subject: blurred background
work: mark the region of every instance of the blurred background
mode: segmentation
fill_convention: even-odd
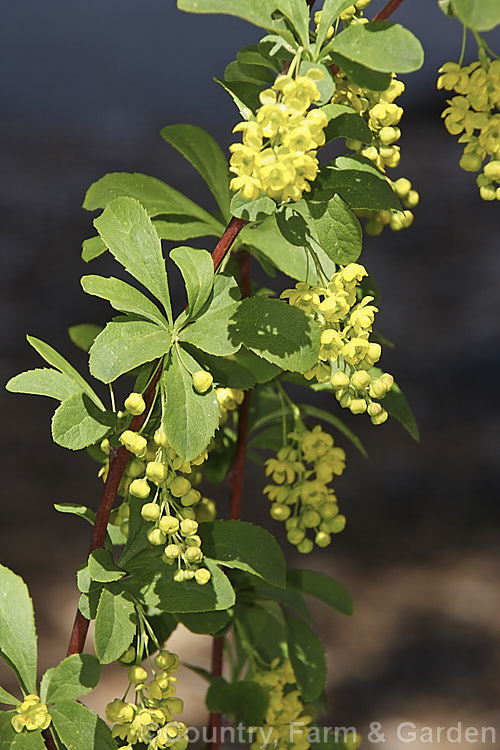
[[[414,408],[422,434],[417,445],[395,420],[375,429],[362,416],[348,421],[360,434],[371,456],[368,463],[338,436],[348,455],[348,467],[336,487],[349,526],[330,548],[303,559],[287,550],[293,566],[308,565],[336,576],[350,590],[356,605],[351,620],[315,605],[315,620],[327,643],[329,667],[327,723],[366,730],[371,721],[382,722],[388,750],[403,747],[393,733],[400,720],[424,726],[494,726],[500,735],[500,556],[499,463],[500,287],[499,206],[479,200],[474,176],[458,169],[460,148],[439,119],[446,95],[435,90],[436,68],[460,53],[461,27],[441,14],[435,2],[408,0],[393,17],[420,36],[427,55],[423,69],[405,79],[402,161],[394,176],[407,176],[422,195],[412,229],[366,239],[363,261],[379,284],[383,303],[377,326],[396,347],[384,353],[383,368],[394,373]],[[40,366],[40,361],[24,340],[26,331],[49,342],[84,369],[85,357],[68,341],[67,326],[82,322],[104,323],[108,306],[80,292],[79,277],[90,270],[80,259],[80,242],[93,233],[90,215],[80,208],[87,187],[107,171],[136,171],[158,176],[211,209],[215,207],[200,177],[158,135],[162,125],[193,122],[207,129],[227,149],[238,116],[229,97],[213,82],[242,46],[258,41],[260,31],[232,17],[182,15],[171,0],[86,0],[85,4],[53,0],[3,0],[0,10],[0,52],[2,117],[0,123],[1,383],[23,369]],[[85,558],[90,530],[81,520],[55,513],[53,502],[75,502],[95,507],[100,489],[93,461],[50,444],[51,401],[0,392],[3,507],[0,560],[25,578],[34,597],[42,670],[63,658],[76,604],[75,569]],[[178,691],[186,701],[186,723],[204,723],[203,682],[185,670]],[[179,628],[170,645],[189,661],[208,665],[210,640]],[[243,519],[269,522],[259,476],[249,469]],[[109,666],[102,684],[85,702],[102,711],[105,703],[123,692],[125,673]],[[90,271],[110,275],[114,270],[114,260],[103,256]],[[500,52],[500,34],[487,35],[490,44]],[[12,690],[9,674],[0,668],[0,682]],[[224,488],[211,491],[226,502]],[[476,59],[472,42],[466,60]],[[384,3],[374,0],[372,16]],[[256,279],[268,283],[256,267]]]

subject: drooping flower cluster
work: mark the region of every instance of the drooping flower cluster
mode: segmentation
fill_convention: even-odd
[[[400,161],[400,147],[396,145],[401,136],[399,125],[404,110],[394,102],[405,90],[405,85],[394,76],[388,88],[384,91],[379,92],[363,89],[348,79],[344,73],[340,72],[335,75],[336,87],[332,102],[350,107],[365,119],[372,134],[372,142],[366,145],[360,141],[346,139],[347,147],[371,160],[383,174],[387,168],[396,168]],[[411,184],[405,177],[393,182],[387,178],[402,203],[404,210],[395,211],[360,210],[355,212],[358,216],[368,219],[365,228],[368,234],[377,235],[388,225],[392,230],[396,231],[410,226],[414,218],[411,210],[419,203],[419,193],[412,188]]]
[[[272,87],[260,92],[261,105],[253,119],[238,124],[232,132],[242,132],[242,142],[231,145],[230,171],[236,175],[231,181],[231,191],[240,191],[246,200],[256,200],[262,192],[277,201],[298,201],[304,192],[310,191],[310,184],[316,177],[319,167],[315,151],[325,143],[324,129],[327,124],[327,116],[319,109],[308,110],[312,104],[320,99],[320,94],[315,82],[323,77],[322,71],[312,68],[303,76],[278,75]]]
[[[29,732],[37,730],[44,730],[48,728],[52,719],[46,704],[42,703],[37,695],[26,695],[22,702],[17,706],[15,715],[11,719],[12,726],[17,733],[21,733],[24,729]]]
[[[272,661],[269,669],[257,672],[253,679],[264,687],[269,693],[269,704],[266,714],[264,725],[252,733],[256,735],[254,742],[250,746],[251,750],[261,750],[264,737],[266,746],[281,750],[308,750],[310,743],[308,739],[309,726],[315,717],[315,710],[304,706],[300,693],[297,689],[296,678],[290,661],[277,658]]]
[[[448,101],[449,106],[442,113],[446,129],[453,135],[460,135],[458,142],[466,144],[459,164],[464,170],[475,172],[482,170],[477,180],[481,198],[485,200],[500,200],[500,60],[489,61],[485,59],[483,64],[477,61],[463,68],[457,63],[447,62],[441,67],[437,85],[438,89],[453,91],[459,94]]]
[[[164,748],[172,748],[176,750],[186,750],[188,744],[187,737],[187,728],[185,724],[174,720],[174,715],[183,712],[183,701],[176,696],[176,679],[175,674],[178,670],[179,660],[176,655],[167,651],[160,651],[154,661],[153,678],[147,683],[148,674],[141,665],[133,665],[128,672],[129,682],[135,686],[136,702],[132,703],[116,699],[106,706],[106,718],[115,724],[112,730],[112,736],[128,744],[119,746],[123,749],[132,750],[136,742],[146,746],[150,750],[160,750]]]
[[[389,415],[379,402],[391,388],[394,382],[392,376],[387,373],[375,378],[369,371],[379,360],[382,352],[380,344],[370,340],[375,315],[378,310],[372,303],[374,297],[366,296],[358,301],[357,290],[361,281],[368,273],[361,264],[351,263],[334,274],[326,287],[313,287],[305,282],[296,283],[295,289],[285,290],[280,297],[289,299],[289,303],[303,310],[314,318],[321,329],[321,345],[318,362],[313,369],[303,374],[308,379],[316,378],[319,383],[329,383],[335,391],[335,395],[341,406],[355,414],[368,413],[374,425],[383,424]]]
[[[312,551],[315,544],[320,547],[326,547],[332,542],[331,535],[341,532],[345,528],[346,518],[339,513],[337,497],[330,485],[334,477],[342,474],[345,467],[345,453],[341,448],[335,447],[333,437],[323,431],[318,424],[310,431],[304,427],[288,434],[286,444],[278,452],[276,458],[271,458],[266,461],[266,475],[271,477],[274,483],[266,486],[264,492],[272,503],[270,513],[275,520],[285,521],[288,541],[297,547],[299,552],[308,553]],[[314,541],[306,535],[309,530],[314,534]]]

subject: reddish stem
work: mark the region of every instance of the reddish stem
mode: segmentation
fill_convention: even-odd
[[[54,740],[51,732],[50,729],[46,729],[41,732],[43,738],[46,746],[47,750],[57,750],[57,747]]]
[[[243,219],[232,217],[224,233],[218,242],[212,253],[214,268],[217,269],[226,255],[240,231],[249,222]]]
[[[105,482],[94,525],[89,547],[89,554],[104,545],[109,517],[122,476],[130,454],[124,446],[111,449],[108,475]],[[79,609],[77,610],[67,652],[67,656],[82,652],[84,647],[89,625],[89,620],[83,616]],[[129,429],[133,431],[139,430],[146,418],[153,401],[161,372],[161,368],[159,366],[144,395],[146,406],[144,413],[132,419]]]
[[[210,739],[208,746],[211,750],[218,750],[221,742],[221,731],[222,717],[220,713],[211,712],[209,715],[208,726],[208,735]],[[214,637],[212,644],[212,651],[211,674],[214,676],[222,676],[223,659],[224,637]]]
[[[390,0],[375,16],[372,20],[374,21],[379,20],[384,20],[390,17],[397,9],[402,3],[405,0]]]

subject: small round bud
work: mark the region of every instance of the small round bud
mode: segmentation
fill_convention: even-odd
[[[164,482],[167,477],[168,473],[168,469],[167,465],[157,461],[152,461],[147,464],[146,469],[146,477],[153,482],[157,484]]]
[[[385,410],[381,410],[383,411],[379,414],[375,416],[371,417],[371,420],[372,424],[377,425],[383,424],[388,418],[388,412]]]
[[[185,570],[185,580],[192,580],[195,576],[195,571],[193,570]]]
[[[155,528],[150,530],[147,534],[148,541],[154,546],[161,546],[165,544],[166,540],[166,536],[163,531],[162,532],[159,528]]]
[[[386,383],[380,378],[371,382],[369,389],[369,395],[373,398],[381,399],[385,396],[388,390]]]
[[[351,377],[351,382],[353,386],[357,390],[366,390],[370,384],[371,380],[371,376],[369,374],[366,370],[360,370],[353,373]]]
[[[393,183],[393,187],[397,195],[401,200],[407,197],[412,187],[411,183],[408,179],[404,178],[400,178]]]
[[[136,651],[134,647],[130,646],[122,655],[119,660],[121,662],[124,664],[130,664],[134,662],[136,657]]]
[[[183,477],[175,477],[172,481],[169,486],[169,490],[173,496],[179,498],[187,494],[191,489],[191,484],[187,478]]]
[[[118,698],[106,705],[105,712],[106,717],[109,722],[122,722],[127,723],[132,721],[135,715],[136,708],[134,704],[126,703]]]
[[[168,671],[169,670],[176,669],[179,665],[179,659],[177,655],[166,650],[161,650],[155,658],[154,662],[157,668]]]
[[[288,531],[287,535],[287,539],[290,543],[294,545],[298,545],[305,537],[305,531],[300,528],[293,528]]]
[[[373,417],[379,415],[383,410],[383,408],[380,403],[375,402],[371,402],[368,406],[367,410],[368,416]]]
[[[192,489],[187,493],[181,497],[181,504],[185,507],[194,505],[200,501],[201,494],[198,490]]]
[[[290,515],[291,511],[290,506],[280,503],[274,503],[271,507],[270,514],[273,519],[277,521],[284,521],[288,519]]]
[[[309,538],[304,538],[297,546],[298,553],[299,552],[303,554],[308,554],[312,551],[314,546],[312,540],[308,539]]]
[[[315,539],[315,544],[318,546],[323,548],[328,546],[331,542],[331,535],[323,531],[321,531],[316,534]]]
[[[205,568],[200,568],[194,572],[194,578],[198,584],[202,585],[207,584],[211,577],[211,574],[209,570]]]
[[[154,438],[154,442],[159,446],[163,447],[167,447],[168,443],[167,444],[166,436],[164,432],[162,426],[155,431]]]
[[[302,525],[306,528],[313,528],[319,525],[321,521],[321,516],[317,511],[313,510],[308,510],[303,513],[301,517]]]
[[[349,407],[351,412],[354,414],[360,414],[364,413],[367,409],[367,402],[363,399],[353,399],[351,402]]]
[[[338,514],[339,510],[337,503],[329,502],[322,505],[320,512],[323,519],[328,520],[332,519]]]
[[[128,678],[131,683],[138,684],[143,683],[147,678],[147,673],[145,669],[137,665],[130,668],[128,672]]]
[[[147,503],[142,506],[141,513],[142,518],[147,521],[155,522],[159,519],[160,515],[160,510],[159,506],[155,503]]]
[[[185,581],[186,579],[185,575],[185,571],[181,569],[176,572],[173,577],[173,580],[180,583]]]
[[[179,556],[181,551],[179,546],[176,544],[170,544],[165,547],[164,554],[166,558],[171,559],[175,559]]]
[[[197,393],[202,394],[208,391],[212,387],[213,381],[213,376],[208,372],[204,370],[199,370],[192,374],[193,387]]]
[[[460,167],[466,171],[476,172],[480,170],[483,162],[483,160],[479,154],[471,152],[467,153],[464,153],[460,159],[459,163]]]
[[[163,516],[159,522],[159,526],[160,530],[166,534],[170,535],[176,533],[179,528],[179,522],[177,518],[173,516]]]
[[[418,205],[420,198],[419,193],[415,190],[411,190],[408,195],[403,201],[406,208],[410,209],[414,208]]]
[[[124,405],[126,410],[133,415],[137,416],[143,414],[146,408],[145,402],[141,394],[133,392],[125,399]]]
[[[215,520],[217,513],[216,505],[214,501],[208,498],[202,498],[197,505],[196,510],[196,519],[200,522],[211,521]]]
[[[500,181],[500,160],[495,160],[491,161],[484,166],[484,175],[490,180],[496,181]]]
[[[128,462],[126,470],[127,476],[132,479],[137,478],[143,476],[145,469],[145,462],[137,458],[135,458]]]
[[[496,199],[496,191],[492,184],[491,186],[484,186],[479,188],[480,196],[483,200],[492,201]]]
[[[129,489],[129,493],[135,497],[145,499],[149,496],[150,492],[150,487],[146,479],[142,478],[143,479],[134,479],[130,484]]]
[[[349,387],[349,377],[346,373],[341,371],[337,371],[331,378],[331,384],[334,389],[343,389]]]
[[[193,563],[199,563],[203,559],[203,555],[202,550],[198,547],[192,546],[194,547],[188,547],[185,552],[185,557],[188,562]]]
[[[193,536],[198,530],[198,523],[193,520],[185,518],[185,519],[181,521],[180,526],[180,531],[183,536],[188,537]]]
[[[110,451],[110,444],[108,439],[107,438],[103,440],[102,440],[100,444],[100,447],[103,452],[107,455],[109,455]]]
[[[346,520],[345,515],[339,514],[329,522],[331,533],[339,533],[343,531],[346,525]]]

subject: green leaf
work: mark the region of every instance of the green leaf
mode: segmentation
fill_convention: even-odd
[[[159,179],[138,173],[122,173],[109,173],[93,184],[87,192],[83,207],[89,210],[104,208],[115,199],[121,197],[128,197],[136,199],[146,210],[151,217],[163,215],[172,216],[172,221],[190,218],[191,224],[194,217],[196,223],[205,225],[205,232],[209,230],[218,233],[221,225],[214,217],[197,204]]]
[[[200,369],[198,363],[184,350],[178,351],[176,347],[172,351],[162,375],[165,388],[168,396],[165,408],[163,425],[168,443],[184,460],[191,461],[203,453],[214,434],[219,424],[219,408],[214,387],[209,389],[206,393],[200,394],[194,390],[192,380],[192,373]]]
[[[283,553],[274,538],[267,530],[249,523],[238,520],[208,522],[200,524],[199,533],[203,543],[202,547],[205,554],[223,566],[240,569],[256,575],[270,583],[280,587],[285,586],[285,563]]]
[[[230,617],[224,609],[219,611],[185,614],[179,616],[177,620],[192,632],[198,634],[205,634],[214,635],[224,628],[230,621]]]
[[[193,345],[210,354],[221,356],[235,354],[242,344],[234,342],[231,332],[231,325],[240,304],[240,293],[239,288],[234,278],[221,275],[217,275],[214,280],[214,284],[209,303],[202,314],[192,323],[183,328],[179,335],[179,340]]]
[[[79,391],[84,392],[101,408],[104,408],[103,404],[92,388],[72,365],[54,349],[43,341],[32,336],[27,335],[27,341],[40,355],[50,365],[75,381],[79,386]]]
[[[188,304],[188,314],[190,318],[196,318],[211,294],[214,284],[214,269],[212,257],[206,250],[181,246],[173,249],[170,253],[170,257],[180,269],[185,282]]]
[[[265,383],[273,379],[282,373],[282,369],[268,361],[258,356],[251,351],[242,346],[240,350],[234,355],[235,361],[250,370],[256,383],[260,384]]]
[[[90,350],[89,367],[92,374],[98,379],[105,383],[111,383],[121,375],[144,363],[157,359],[168,353],[172,345],[172,337],[169,331],[151,322],[131,317],[118,317],[110,322],[95,340]]]
[[[253,583],[253,590],[255,597],[267,599],[281,604],[293,609],[305,619],[312,622],[312,618],[308,607],[303,597],[300,593],[289,588],[279,588],[259,580],[258,584]]]
[[[220,677],[211,683],[206,696],[206,704],[209,711],[227,714],[248,726],[262,726],[269,703],[269,692],[257,682],[249,680],[244,680],[227,683]]]
[[[339,195],[335,195],[328,203],[311,203],[309,207],[314,221],[314,228],[320,245],[331,260],[337,265],[346,265],[357,260],[362,250],[362,231],[359,221],[345,202]]]
[[[121,570],[115,563],[110,552],[102,548],[96,550],[90,554],[88,562],[88,567],[90,578],[95,581],[107,583],[108,582],[117,581],[125,575],[125,571]]]
[[[116,744],[108,727],[95,713],[80,703],[73,701],[63,700],[54,704],[50,710],[54,727],[59,738],[67,750],[116,750]]]
[[[12,392],[47,396],[62,401],[76,393],[81,393],[81,388],[77,382],[67,375],[51,368],[40,368],[23,372],[11,378],[5,386],[7,390]]]
[[[53,415],[51,427],[53,440],[59,445],[71,450],[79,450],[94,444],[103,439],[109,432],[116,420],[115,415],[110,412],[100,411],[84,393],[77,393],[62,402]]]
[[[259,87],[260,90],[264,86],[271,86],[274,80],[274,76],[271,71],[261,66],[250,64],[244,64],[238,61],[233,61],[226,66],[224,73],[224,78],[227,83],[249,83]]]
[[[244,197],[240,190],[233,195],[230,206],[231,213],[232,215],[250,222],[260,221],[273,214],[276,210],[276,204],[271,198],[266,195],[262,194],[255,200],[250,200]]]
[[[370,68],[355,62],[337,53],[331,53],[329,57],[345,74],[349,79],[359,87],[368,89],[372,91],[384,91],[389,87],[391,80],[391,74],[370,69]]]
[[[391,209],[400,210],[401,206],[386,178],[369,160],[359,156],[352,155],[339,157],[321,169],[312,189],[309,200],[316,202],[322,202],[329,201],[336,193],[346,202],[351,209]]]
[[[240,234],[241,242],[257,250],[257,257],[262,255],[281,271],[299,281],[306,281],[314,285],[321,283],[321,278],[319,274],[309,247],[301,246],[292,243],[284,237],[277,224],[276,217],[273,216],[257,225],[251,224],[245,227]],[[330,261],[321,248],[315,247],[316,256],[327,276],[331,275],[335,270]]]
[[[76,346],[86,352],[88,352],[94,340],[102,329],[102,326],[91,324],[79,324],[72,326],[68,329],[68,333],[71,340]]]
[[[147,549],[130,560],[127,567],[132,576],[122,583],[136,596],[140,596],[147,605],[164,612],[183,613],[210,612],[214,610],[226,610],[235,604],[235,593],[229,580],[216,563],[207,557],[203,558],[203,566],[210,571],[212,576],[208,583],[201,586],[193,580],[175,582],[173,578],[177,567],[167,565],[161,558],[156,550]]]
[[[317,699],[324,688],[326,677],[326,663],[324,647],[320,640],[306,623],[292,615],[286,613],[288,647],[290,660],[297,680],[297,686],[305,703]]]
[[[159,237],[146,211],[140,203],[132,198],[125,197],[116,199],[107,205],[102,214],[94,221],[94,225],[108,248],[119,263],[134,277],[148,289],[163,305],[167,313],[167,317],[171,320],[171,304],[166,270]]]
[[[11,720],[15,713],[14,711],[0,711],[0,750],[11,750],[12,743],[18,736],[11,724]]]
[[[46,750],[46,745],[41,733],[41,731],[34,731],[26,732],[24,731],[19,734],[16,734],[15,738],[10,746],[10,750]]]
[[[353,602],[348,592],[342,585],[326,574],[319,572],[308,570],[293,569],[287,571],[287,586],[290,588],[312,596],[320,600],[336,611],[349,616],[353,614]]]
[[[122,593],[113,594],[111,590],[103,588],[100,598],[95,623],[94,641],[97,657],[102,664],[107,664],[117,660],[126,650],[130,645],[136,633],[136,618],[134,604]]]
[[[410,406],[403,393],[397,383],[394,383],[390,391],[384,397],[381,403],[390,415],[396,418],[405,428],[414,440],[418,442],[420,438],[419,428],[416,419]],[[383,371],[375,367],[369,371],[372,377],[380,377]]]
[[[276,9],[279,3],[275,0],[240,0],[236,3],[232,0],[177,0],[177,6],[180,10],[197,13],[215,13],[226,14],[236,16],[257,26],[270,30],[274,30],[285,27],[283,22],[273,19],[273,13]]]
[[[37,639],[34,620],[33,606],[27,587],[22,578],[0,564],[0,656],[6,657],[15,670],[26,692],[32,694],[36,693],[37,655]]]
[[[159,237],[162,239],[173,241],[184,241],[199,237],[214,236],[218,238],[224,233],[225,225],[213,218],[210,224],[201,221],[197,219],[180,215],[160,215],[151,221]]]
[[[21,700],[15,697],[3,688],[0,685],[0,703],[8,705],[13,705],[17,706]]]
[[[121,312],[135,314],[166,328],[168,328],[168,323],[155,304],[137,289],[125,282],[113,277],[108,278],[94,275],[89,275],[81,277],[81,284],[84,291],[89,294],[107,300],[113,308]]]
[[[345,105],[335,104],[328,104],[322,108],[329,121],[325,131],[326,143],[338,137],[343,137],[355,140],[359,140],[364,143],[371,143],[373,135],[364,119],[356,112],[351,108]]]
[[[296,33],[295,35],[297,39],[306,50],[309,48],[309,37],[310,11],[308,3],[304,0],[275,0],[276,8],[283,13],[290,22]]]
[[[235,454],[237,437],[233,429],[222,427],[218,432],[215,442],[208,455],[208,458],[203,465],[203,473],[205,478],[212,484],[219,484],[225,479],[233,463]]]
[[[103,254],[108,249],[99,235],[97,235],[83,241],[81,257],[84,262],[89,262]]]
[[[375,21],[365,24],[352,24],[338,34],[329,46],[330,51],[341,54],[348,59],[377,71],[389,73],[407,73],[417,70],[422,66],[424,59],[424,53],[420,42],[411,32],[400,25],[384,21]]]
[[[238,604],[235,608],[235,619],[243,625],[246,639],[257,653],[261,655],[267,662],[271,662],[277,656],[287,657],[286,629],[276,618],[270,616],[268,611],[254,602],[248,605]],[[240,627],[236,631],[236,641],[238,641]]]
[[[240,389],[247,389],[252,387],[256,382],[251,371],[229,357],[218,357],[214,355],[210,355],[190,345],[184,346],[193,357],[203,368],[211,372],[216,383],[221,386]]]
[[[242,81],[223,81],[217,78],[213,79],[220,84],[231,97],[239,110],[242,119],[246,120],[250,119],[252,112],[259,108],[260,104],[259,94],[262,89],[260,85]]]
[[[61,503],[53,505],[54,509],[61,513],[66,514],[75,515],[84,519],[93,526],[95,522],[95,512],[87,507],[77,503]],[[119,529],[111,524],[108,524],[108,528],[106,542],[107,547],[111,549],[114,544],[123,544]]]
[[[90,654],[75,654],[66,658],[55,667],[47,670],[42,678],[40,690],[40,698],[42,702],[51,704],[60,700],[69,700],[76,699],[92,691],[98,683],[101,673],[101,666],[97,658]]]
[[[325,0],[322,8],[320,21],[317,32],[315,48],[314,49],[314,57],[317,58],[318,52],[326,39],[329,28],[331,27],[333,23],[347,7],[351,4],[350,0]]]
[[[477,31],[487,31],[492,29],[500,23],[500,8],[498,0],[452,0],[452,4],[457,16],[460,18],[465,25]]]
[[[243,300],[234,316],[233,322],[230,327],[232,339],[235,343],[242,343],[257,354],[284,369],[299,372],[303,372],[313,367],[317,360],[320,342],[320,331],[314,320],[300,310],[289,305],[285,301],[261,297],[254,297]]]
[[[186,124],[168,126],[162,129],[161,136],[182,154],[202,176],[215,198],[226,220],[230,218],[229,204],[230,200],[227,162],[222,151],[214,139],[205,131],[197,126]]]

